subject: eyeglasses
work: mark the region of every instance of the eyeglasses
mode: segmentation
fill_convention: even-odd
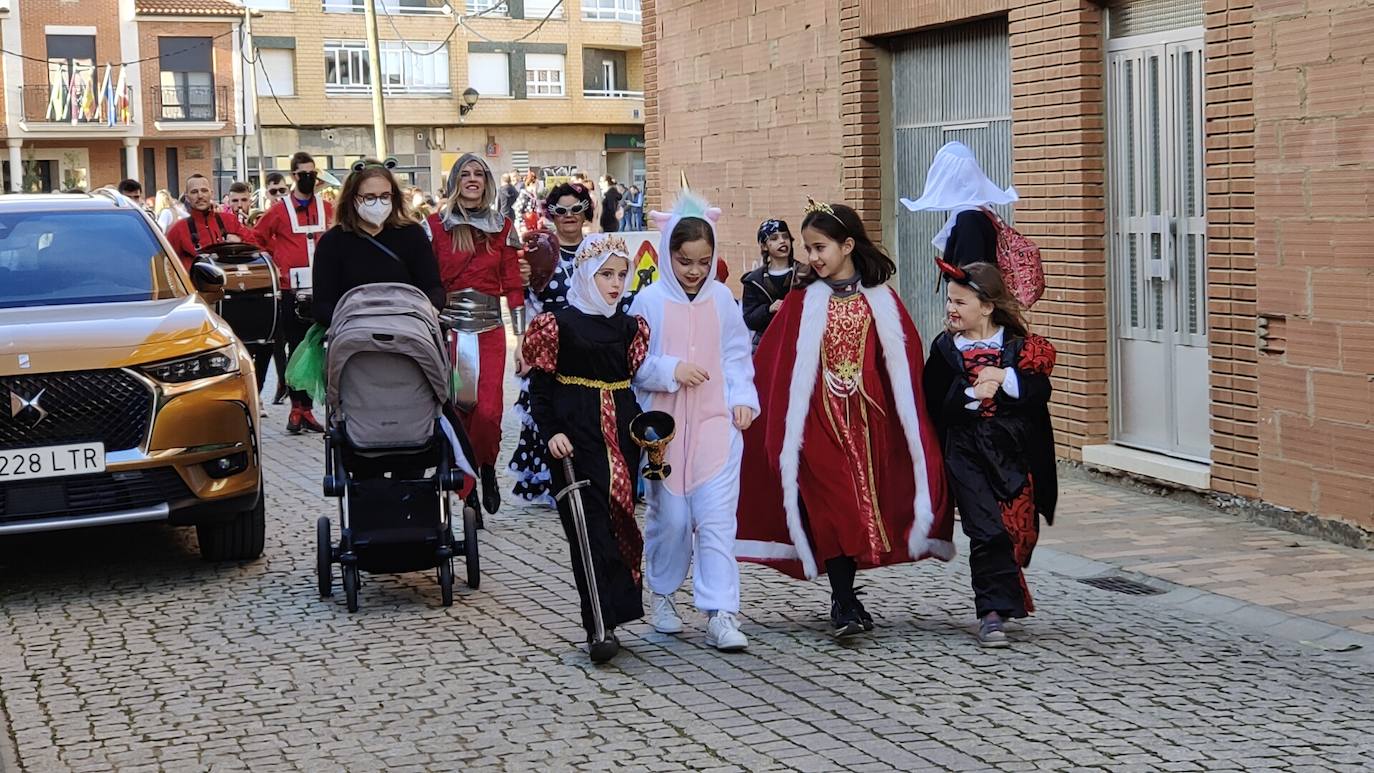
[[[591,206],[588,202],[582,201],[570,207],[566,207],[559,205],[555,205],[548,207],[548,211],[555,216],[566,216],[582,214]]]
[[[358,201],[370,205],[380,202],[387,204],[392,202],[392,193],[384,193],[382,194],[371,194],[357,197]]]
[[[275,188],[268,187],[267,192],[270,195],[285,195],[289,189],[285,187]]]

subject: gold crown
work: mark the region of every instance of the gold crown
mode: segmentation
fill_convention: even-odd
[[[823,202],[818,202],[808,195],[807,200],[808,204],[804,214],[808,215],[819,212],[827,214],[835,217],[834,211],[830,204]]]
[[[617,235],[608,235],[584,246],[576,257],[576,263],[580,265],[587,261],[599,259],[607,255],[618,255],[629,259],[628,247],[623,238]]]

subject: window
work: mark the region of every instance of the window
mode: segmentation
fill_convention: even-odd
[[[275,49],[266,48],[257,50],[256,85],[258,96],[264,98],[294,96],[294,51],[290,49]]]
[[[376,13],[390,15],[444,15],[448,10],[448,4],[443,0],[376,0]],[[323,0],[322,9],[328,13],[364,13],[364,0]]]
[[[92,89],[99,85],[96,79],[95,52],[95,37],[86,35],[47,35],[48,86],[36,86],[25,90],[30,109],[25,112],[43,111],[47,121],[62,121],[73,120],[77,122],[97,119],[84,110],[80,101],[74,104],[69,92],[75,79],[78,88]],[[77,115],[71,115],[74,109]]]
[[[563,5],[558,3],[558,0],[525,0],[524,7],[524,18],[529,19],[540,20],[547,17],[557,19],[563,17]]]
[[[583,18],[588,20],[601,21],[618,21],[639,23],[642,17],[640,0],[582,0]]]
[[[526,76],[527,96],[532,97],[560,97],[565,95],[564,82],[565,56],[560,54],[526,54]]]
[[[511,96],[510,81],[509,55],[502,53],[468,53],[468,85],[478,91],[481,96]]]
[[[159,114],[160,120],[177,121],[212,121],[216,119],[214,78],[212,60],[212,40],[207,37],[159,37],[160,89],[161,105]]]
[[[503,17],[509,15],[507,0],[466,0],[466,13],[469,15],[476,15],[496,17]]]
[[[291,0],[244,0],[245,7],[256,10],[287,11],[291,11]]]
[[[627,75],[629,71],[626,51],[583,47],[583,96],[589,98],[642,98],[642,93],[628,91]]]
[[[433,44],[418,42],[409,47],[402,41],[381,41],[379,54],[383,78],[384,94],[425,94],[446,93],[450,91],[448,73],[449,65],[447,45],[435,49]],[[326,41],[324,47],[326,92],[368,94],[372,82],[365,41]]]

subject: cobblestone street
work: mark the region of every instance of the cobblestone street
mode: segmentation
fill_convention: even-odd
[[[60,533],[5,541],[0,547],[0,690],[20,770],[563,770],[568,769],[701,770],[1358,770],[1374,768],[1374,708],[1367,662],[1145,599],[1099,590],[1040,566],[1028,573],[1041,612],[1013,634],[1018,644],[1007,652],[975,648],[964,563],[892,568],[860,577],[880,626],[872,637],[846,646],[825,634],[828,591],[821,583],[797,583],[757,567],[744,567],[745,630],[753,642],[745,654],[721,655],[703,645],[702,616],[692,611],[682,637],[659,636],[641,622],[621,634],[628,650],[609,667],[593,667],[577,646],[576,603],[561,530],[548,510],[507,506],[482,535],[483,586],[443,610],[433,574],[366,578],[359,614],[347,614],[341,597],[319,599],[313,575],[315,518],[332,506],[319,493],[319,438],[284,436],[280,407],[267,422],[269,534],[265,558],[247,565],[208,565],[196,556],[193,531],[150,526]],[[1056,529],[1076,529],[1070,515]]]

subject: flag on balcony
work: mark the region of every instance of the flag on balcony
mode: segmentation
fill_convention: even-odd
[[[81,107],[81,117],[84,122],[94,122],[97,116],[97,94],[95,86],[96,67],[93,63],[88,70],[83,68],[81,79],[82,86]]]
[[[70,118],[71,125],[77,125],[79,120],[80,102],[80,79],[76,67],[73,65],[68,82],[68,92],[67,107]]]
[[[108,127],[114,127],[116,123],[116,113],[114,103],[114,89],[112,81],[112,65],[107,63],[99,92],[98,102],[96,112]]]
[[[56,122],[62,120],[67,116],[64,108],[66,104],[66,76],[62,72],[57,73],[58,77],[52,77],[53,73],[50,70],[50,94],[46,116],[47,120]]]
[[[132,111],[129,96],[129,88],[126,81],[126,72],[125,65],[121,64],[114,93],[114,108],[117,114],[118,123],[127,124],[132,123]]]

